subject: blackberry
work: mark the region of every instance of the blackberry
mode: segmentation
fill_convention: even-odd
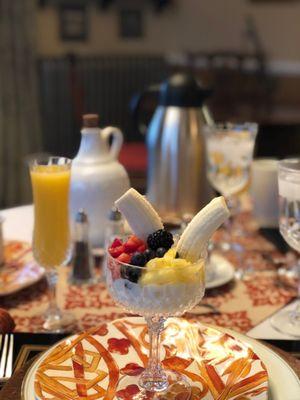
[[[174,242],[172,234],[166,230],[162,229],[161,229],[148,236],[147,241],[148,247],[153,250],[156,250],[161,247],[165,248],[166,250],[170,249]]]
[[[148,261],[156,257],[156,254],[154,250],[150,249],[146,249],[144,253],[145,257],[146,255],[147,261]]]
[[[156,256],[159,258],[165,257],[164,256],[167,251],[165,248],[161,247],[159,247],[156,251]]]
[[[143,267],[146,263],[147,262],[147,258],[145,254],[143,253],[137,252],[133,254],[130,262],[132,266],[133,265]]]
[[[137,268],[133,268],[125,265],[122,265],[120,270],[121,276],[124,279],[126,279],[134,283],[137,283],[139,278],[140,278],[142,270],[141,272],[141,270]]]

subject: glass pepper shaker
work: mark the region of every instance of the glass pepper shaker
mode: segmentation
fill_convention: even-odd
[[[76,285],[87,284],[91,284],[95,283],[95,277],[94,264],[89,241],[89,228],[88,217],[84,210],[80,209],[76,215],[75,221],[74,232],[74,252],[73,261],[72,265],[73,267],[70,279],[71,283]]]

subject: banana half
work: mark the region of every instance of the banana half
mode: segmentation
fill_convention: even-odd
[[[230,213],[227,207],[224,197],[220,196],[215,198],[198,213],[187,226],[180,238],[177,245],[177,251],[180,257],[192,262],[197,261],[201,256],[208,243],[209,239],[219,226],[229,217]]]
[[[119,209],[126,219],[130,227],[136,236],[145,241],[149,235],[158,230],[163,228],[163,224],[159,216],[147,199],[134,189],[131,188],[115,202],[116,207]]]

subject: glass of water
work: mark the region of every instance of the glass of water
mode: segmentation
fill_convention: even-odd
[[[290,159],[285,159],[280,161],[278,167],[279,206],[279,226],[281,234],[287,243],[298,253],[300,252],[300,158],[292,158]],[[300,336],[300,263],[296,267],[297,272],[298,294],[298,299],[295,308],[291,311],[286,311],[284,310],[274,315],[271,320],[273,327],[282,332],[295,336]]]
[[[213,188],[225,197],[229,206],[232,215],[231,222],[227,222],[226,230],[226,234],[221,245],[224,251],[239,248],[239,252],[243,251],[243,247],[232,242],[234,238],[243,234],[242,230],[234,218],[238,213],[240,209],[239,194],[245,190],[249,183],[250,169],[253,158],[254,146],[258,128],[258,124],[249,122],[240,124],[226,123],[209,126],[205,126],[206,160],[206,170],[208,179]],[[236,273],[237,279],[244,279],[248,271],[244,266],[240,266]]]
[[[205,130],[207,165],[207,176],[212,187],[229,200],[236,196],[245,189],[249,182],[250,168],[252,162],[255,140],[259,126],[255,123],[250,123],[238,124],[226,123],[212,126],[207,126]]]

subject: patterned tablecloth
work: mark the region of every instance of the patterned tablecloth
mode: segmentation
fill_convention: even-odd
[[[248,215],[244,214],[242,218],[242,222],[247,232],[247,236],[241,236],[237,239],[244,249],[243,253],[228,251],[225,256],[235,265],[250,266],[255,270],[247,281],[233,281],[225,286],[207,291],[203,301],[215,307],[219,313],[213,312],[207,307],[197,307],[197,314],[193,313],[187,314],[188,318],[197,316],[201,321],[227,327],[245,333],[284,306],[295,297],[296,291],[291,287],[283,284],[278,278],[275,260],[284,263],[293,262],[293,253],[281,254],[272,243],[259,234]],[[88,329],[104,321],[108,321],[126,315],[123,310],[116,306],[107,291],[104,282],[88,287],[76,287],[68,284],[69,267],[61,267],[60,272],[58,290],[58,300],[61,307],[72,311],[78,319],[80,328]],[[47,307],[46,283],[44,279],[34,285],[17,293],[0,298],[0,306],[8,310],[15,320],[17,332],[42,332],[43,315]],[[15,258],[14,267],[22,268],[25,263],[32,262],[32,254],[28,244],[7,243],[7,262]],[[222,240],[222,233],[218,233],[215,237],[216,241]]]

